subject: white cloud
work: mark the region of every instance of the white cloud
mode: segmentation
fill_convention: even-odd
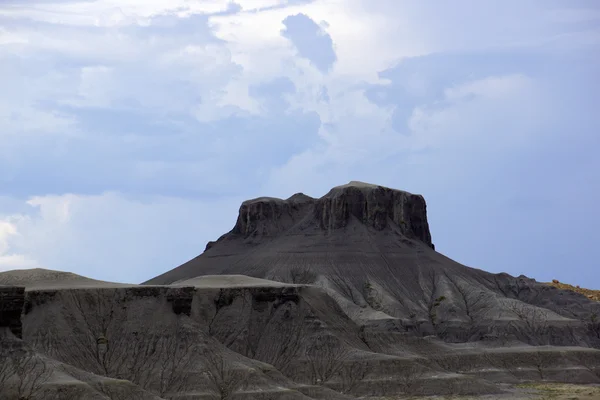
[[[468,146],[479,151],[488,146],[493,146],[493,152],[519,145],[529,144],[532,137],[536,137],[539,130],[533,129],[533,125],[543,126],[545,120],[548,116],[550,106],[544,99],[545,94],[532,79],[522,75],[509,75],[507,76],[494,76],[457,85],[444,90],[444,98],[438,103],[427,104],[415,108],[408,122],[411,133],[416,139],[415,146],[419,148],[437,148],[463,146]]]
[[[0,271],[4,271],[14,269],[34,268],[38,266],[37,262],[22,254],[16,254],[11,251],[11,244],[15,238],[19,238],[20,234],[17,230],[17,225],[20,218],[14,217],[0,219]]]
[[[115,193],[106,193],[101,195],[85,196],[69,194],[58,196],[38,196],[27,201],[30,207],[26,214],[0,217],[0,269],[40,267],[62,270],[66,270],[101,279],[139,282],[184,262],[202,252],[207,241],[214,240],[233,227],[240,199],[192,200],[169,197],[154,197],[142,199],[134,199]]]
[[[361,91],[348,92],[340,99],[334,99],[340,112],[330,119],[334,128],[330,130],[325,128],[321,134],[322,143],[292,158],[282,167],[273,169],[268,188],[290,194],[299,186],[313,186],[317,181],[322,182],[321,191],[337,183],[354,179],[358,175],[383,179],[391,174],[409,175],[416,165],[423,170],[415,174],[411,181],[427,170],[440,169],[435,179],[429,178],[430,188],[434,187],[433,182],[442,185],[473,173],[475,165],[485,162],[492,162],[504,152],[534,144],[550,113],[550,105],[544,101],[545,94],[530,77],[518,75],[493,76],[452,86],[442,91],[443,96],[430,102],[414,107],[403,131],[394,130],[391,125],[393,107],[381,108],[366,100]]]
[[[41,266],[34,260],[32,260],[23,255],[17,254],[10,254],[4,255],[0,254],[0,272],[18,269],[25,269],[38,268]]]
[[[77,93],[81,103],[77,102],[71,103],[93,107],[108,107],[111,103],[111,95],[115,88],[113,87],[114,77],[114,68],[99,65],[95,66],[88,66],[81,68],[79,87]],[[68,104],[70,100],[64,101]]]
[[[36,108],[28,104],[23,104],[20,108],[18,103],[12,103],[0,109],[0,119],[4,121],[0,125],[2,129],[0,133],[0,137],[11,135],[33,133],[41,131],[48,133],[57,133],[62,134],[71,130],[75,127],[75,119],[68,115],[62,114],[56,111],[47,111]],[[0,104],[5,103],[0,100]]]
[[[175,14],[182,17],[194,14],[208,14],[226,11],[230,1],[222,0],[198,0],[194,1],[180,0],[172,0],[168,2],[157,0],[119,0],[77,1],[49,3],[39,3],[34,1],[26,6],[14,5],[10,8],[0,9],[0,16],[15,18],[28,18],[36,21],[62,25],[110,27],[133,25],[146,25],[149,19],[155,16],[165,14]]]
[[[326,21],[325,31],[331,35],[338,60],[334,67],[334,74],[339,77],[348,76],[359,81],[378,82],[377,72],[388,67],[400,58],[425,54],[431,50],[417,35],[409,34],[416,24],[403,16],[400,7],[393,17],[377,10],[371,10],[364,1],[353,1],[341,3],[337,0],[324,0],[300,6],[272,9],[259,13],[244,13],[233,15],[211,17],[210,22],[217,37],[227,41],[236,62],[242,65],[248,79],[252,78],[256,82],[267,80],[269,76],[285,75],[290,66],[288,63],[295,53],[289,42],[280,34],[284,26],[282,22],[287,16],[301,12],[317,22]]]
[[[0,46],[4,45],[15,44],[25,44],[29,42],[26,38],[10,32],[4,28],[0,27]]]
[[[454,87],[448,88],[444,92],[446,100],[453,101],[458,101],[472,96],[476,96],[491,99],[497,99],[513,97],[521,91],[525,91],[529,89],[532,84],[531,80],[525,76],[521,75],[511,75],[507,76],[494,76],[474,81],[463,83]]]
[[[0,221],[0,254],[4,253],[9,249],[8,241],[10,236],[14,236],[17,232],[16,228],[14,224],[7,221]]]
[[[174,28],[152,33],[156,20],[147,27],[135,28],[142,31],[106,28],[72,27],[58,24],[37,26],[33,23],[11,24],[0,36],[12,44],[0,46],[0,83],[3,88],[3,95],[0,99],[0,131],[20,133],[37,131],[39,133],[71,131],[75,129],[77,117],[65,115],[56,108],[62,106],[115,108],[132,107],[149,109],[162,114],[175,113],[193,115],[198,106],[208,103],[212,107],[204,110],[204,120],[214,120],[227,115],[219,109],[231,105],[251,110],[251,102],[238,100],[239,96],[225,98],[227,86],[241,68],[233,63],[228,49],[211,38],[207,29],[202,33],[202,21],[197,22],[198,29],[183,35]],[[240,91],[227,89],[234,94]]]

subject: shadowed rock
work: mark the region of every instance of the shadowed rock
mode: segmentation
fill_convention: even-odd
[[[9,328],[10,330],[16,337],[21,338],[22,332],[21,314],[25,300],[25,287],[9,286],[4,286],[0,285],[0,328]]]

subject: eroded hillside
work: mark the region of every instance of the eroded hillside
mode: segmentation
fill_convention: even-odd
[[[204,253],[187,263],[141,285],[114,284],[46,270],[0,274],[0,283],[18,283],[26,288],[3,288],[3,347],[5,363],[0,368],[0,378],[7,396],[17,396],[20,379],[29,381],[39,399],[60,392],[65,398],[132,399],[339,399],[430,395],[511,396],[506,385],[534,382],[600,383],[600,304],[580,293],[508,274],[493,274],[461,265],[435,251],[428,225],[424,197],[374,185],[353,182],[335,188],[318,200],[298,193],[288,199],[261,198],[243,202],[233,230],[207,245]],[[15,374],[21,365],[34,365],[29,374]],[[28,364],[18,360],[37,360]]]

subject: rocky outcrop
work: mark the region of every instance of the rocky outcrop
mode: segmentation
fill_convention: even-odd
[[[338,229],[346,227],[351,218],[355,218],[366,226],[380,231],[389,228],[397,227],[403,235],[420,241],[433,248],[427,219],[425,199],[420,195],[416,195],[403,191],[357,182],[350,182],[349,184],[334,188],[328,193],[317,201],[314,211],[316,217],[322,229],[327,230]]]
[[[0,328],[8,327],[15,336],[21,338],[22,332],[21,314],[25,300],[25,287],[9,286],[0,286]]]
[[[346,228],[353,218],[368,227],[379,231],[390,229],[402,234],[409,238],[418,240],[433,248],[426,212],[426,204],[423,196],[375,185],[354,181],[346,185],[336,187],[318,200],[298,192],[286,200],[269,197],[262,197],[246,201],[241,205],[236,223],[231,232],[218,240],[222,240],[232,236],[242,236],[247,239],[273,238],[289,230],[300,222],[305,226],[315,225],[325,233]],[[211,249],[216,242],[208,242],[205,251]]]
[[[241,235],[246,238],[253,237],[273,237],[285,231],[293,226],[303,215],[313,203],[314,199],[299,193],[286,200],[268,197],[264,197],[246,201],[240,207],[238,218],[234,227],[230,233],[234,235]]]

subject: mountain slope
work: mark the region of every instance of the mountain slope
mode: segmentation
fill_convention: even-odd
[[[166,284],[203,275],[238,274],[290,283],[314,284],[323,288],[336,300],[346,315],[368,331],[374,326],[381,326],[382,321],[424,335],[434,334],[449,342],[474,341],[491,334],[510,337],[514,341],[526,344],[543,344],[596,346],[598,341],[587,329],[586,323],[599,308],[582,295],[553,288],[525,277],[513,277],[506,274],[494,274],[464,266],[436,252],[432,243],[427,220],[425,201],[422,196],[361,182],[352,182],[337,187],[317,200],[299,193],[287,199],[261,198],[243,202],[234,228],[215,242],[210,242],[203,254],[176,268],[150,280],[144,284]]]
[[[14,270],[0,272],[0,285],[17,286],[24,286],[28,289],[59,288],[90,287],[107,287],[130,286],[126,284],[116,283],[97,280],[89,278],[69,272],[58,271],[39,268],[32,269]]]
[[[233,230],[207,245],[204,253],[187,263],[141,285],[116,285],[53,271],[12,272],[2,275],[5,283],[17,282],[26,287],[0,287],[0,329],[6,328],[42,356],[56,361],[73,373],[81,371],[125,384],[129,390],[142,390],[160,398],[210,399],[217,398],[264,399],[347,399],[378,396],[461,394],[474,395],[503,393],[507,384],[534,381],[600,383],[600,349],[599,303],[572,291],[562,290],[519,275],[493,274],[461,265],[435,251],[428,225],[424,197],[356,181],[335,188],[318,200],[298,193],[288,199],[260,198],[244,202]]]

